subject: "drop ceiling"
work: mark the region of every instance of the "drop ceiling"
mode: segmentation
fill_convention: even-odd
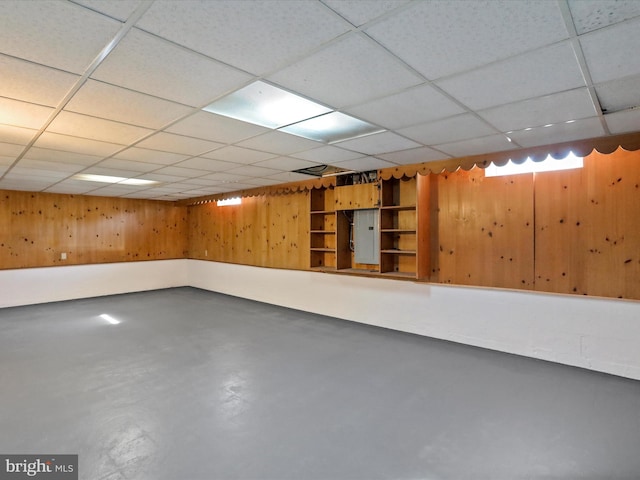
[[[578,0],[499,1],[315,0],[74,0],[0,1],[0,189],[175,200],[312,178],[292,171],[324,164],[360,171],[640,131],[640,1]],[[315,141],[203,111],[205,106],[256,81],[264,81],[379,127],[382,132],[330,144]],[[154,187],[88,182],[74,178],[78,173],[156,180]]]

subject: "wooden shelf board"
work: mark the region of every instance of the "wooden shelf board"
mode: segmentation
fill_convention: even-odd
[[[392,210],[396,211],[403,210],[414,210],[416,209],[416,205],[408,205],[402,206],[391,205],[387,206],[381,206],[380,209],[383,210]]]
[[[315,234],[334,234],[337,233],[333,230],[311,230],[310,233]]]
[[[335,253],[336,251],[335,249],[329,248],[310,248],[310,251],[313,252],[326,252]]]
[[[398,272],[392,271],[394,272],[389,271],[391,272],[383,272],[379,275],[384,276],[402,278],[408,278],[415,279],[416,277],[416,273],[414,272]]]
[[[415,234],[417,230],[413,229],[381,229],[380,231],[383,233],[394,233],[411,234]]]
[[[381,250],[381,254],[387,254],[406,255],[416,255],[416,251],[402,250],[393,249],[389,250]]]
[[[330,214],[334,214],[337,212],[334,210],[325,210],[321,211],[313,211],[309,212],[313,215],[313,214],[322,215]]]

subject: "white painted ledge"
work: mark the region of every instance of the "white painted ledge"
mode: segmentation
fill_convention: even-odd
[[[0,271],[0,307],[6,307],[182,286],[189,286],[339,318],[565,364],[640,380],[640,302],[518,291],[450,286],[384,279],[265,268],[194,260],[166,260],[107,264],[10,270]]]

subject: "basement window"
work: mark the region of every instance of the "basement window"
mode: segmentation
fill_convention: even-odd
[[[549,154],[544,161],[536,162],[529,157],[523,162],[519,164],[514,163],[510,160],[503,166],[499,166],[492,164],[485,168],[485,177],[492,177],[530,173],[535,173],[583,168],[583,157],[579,157],[570,152],[568,156],[562,159],[555,159]]]

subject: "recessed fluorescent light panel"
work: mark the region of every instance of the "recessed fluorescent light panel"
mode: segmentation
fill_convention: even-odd
[[[281,128],[281,131],[317,141],[332,143],[383,131],[381,128],[350,116],[339,112],[333,112],[303,121]]]
[[[535,173],[583,168],[583,157],[577,157],[571,151],[568,156],[563,159],[555,159],[549,154],[545,160],[538,162],[534,162],[529,156],[522,164],[515,164],[510,160],[503,166],[497,166],[492,164],[485,168],[485,177],[491,177],[511,175],[527,173]]]
[[[212,103],[202,110],[269,128],[275,129],[330,112],[331,109],[297,95],[261,81],[257,81]]]
[[[332,109],[270,84],[261,81],[257,81],[212,103],[202,110],[217,114],[321,142],[330,143],[349,139],[383,131],[384,129],[342,113],[333,111]]]
[[[137,178],[128,178],[122,177],[101,175],[91,174],[76,174],[71,178],[78,180],[106,183],[130,185],[139,186],[143,186],[154,185],[160,183],[156,181]]]
[[[109,323],[113,325],[120,324],[121,322],[108,314],[101,314],[100,317],[105,320]]]

